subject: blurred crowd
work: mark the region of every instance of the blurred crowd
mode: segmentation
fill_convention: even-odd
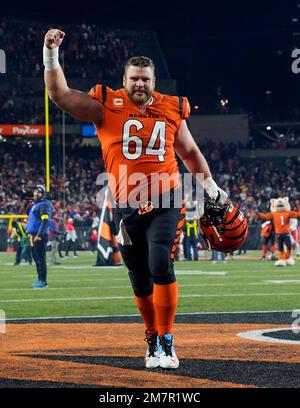
[[[213,175],[218,185],[228,192],[232,201],[239,204],[242,210],[246,212],[250,223],[255,222],[254,218],[256,210],[268,211],[270,198],[288,195],[293,209],[300,207],[300,187],[299,183],[300,157],[274,160],[257,160],[240,158],[237,144],[222,144],[207,143],[200,147],[208,161]],[[55,210],[59,218],[73,218],[78,225],[91,223],[95,215],[99,215],[99,208],[97,204],[97,194],[100,188],[96,184],[97,176],[104,172],[104,166],[99,149],[91,147],[80,147],[73,150],[69,149],[66,156],[66,175],[63,179],[61,164],[53,158],[51,170],[51,192]],[[36,183],[45,181],[44,163],[39,160],[45,153],[41,150],[36,148],[23,148],[21,157],[19,149],[15,149],[8,143],[1,143],[2,154],[0,158],[0,214],[6,214],[10,213],[21,214],[25,212],[25,202],[21,199],[23,191],[30,191]],[[184,171],[184,167],[180,165],[180,172]]]
[[[244,147],[251,149],[258,149],[256,148],[265,149],[272,149],[283,150],[289,148],[300,148],[300,130],[292,127],[283,133],[279,133],[275,132],[273,135],[269,135],[265,132],[258,134],[253,133],[249,138],[248,144]]]
[[[255,213],[257,210],[264,211],[269,211],[270,199],[282,196],[289,196],[292,209],[296,209],[300,207],[300,183],[299,179],[300,169],[300,157],[294,157],[265,159],[246,159],[239,156],[238,145],[233,143],[227,144],[222,143],[216,144],[212,143],[208,143],[200,147],[208,161],[213,175],[218,184],[227,191],[231,199],[234,203],[238,203],[240,207],[246,214],[250,223],[255,223]]]
[[[0,17],[0,44],[5,44],[5,49],[7,65],[5,78],[9,88],[0,90],[0,107],[1,123],[20,123],[35,124],[44,122],[44,103],[42,98],[44,93],[42,51],[44,35],[53,26],[43,23],[18,22],[18,21],[4,19]],[[79,25],[65,25],[58,27],[67,33],[60,54],[60,60],[68,79],[88,79],[91,87],[97,83],[113,84],[120,81],[122,77],[125,63],[130,57],[139,53],[139,40],[142,34],[135,31],[106,28],[102,25],[88,24],[83,23]],[[61,113],[54,105],[50,112],[50,122],[53,123],[61,120]],[[28,78],[41,78],[39,87],[33,87]],[[66,114],[66,123],[73,123],[74,121],[70,116]],[[81,89],[85,92],[90,89]]]
[[[92,161],[89,154],[90,148],[83,148],[79,150],[69,150],[65,158],[66,164],[66,170],[65,177],[63,177],[61,164],[56,161],[54,156],[51,168],[51,192],[56,212],[59,217],[63,215],[68,218],[77,216],[77,220],[82,217],[82,221],[91,217],[94,212],[99,208],[96,205],[96,196],[99,189],[96,185],[97,175],[104,171],[103,161],[99,153],[99,149],[93,149]],[[8,143],[1,143],[0,172],[0,214],[6,214],[10,213],[19,214],[25,214],[26,201],[22,199],[23,191],[28,192],[32,191],[34,186],[39,183],[45,183],[45,174],[44,153],[41,149],[25,147],[21,149],[15,149]]]
[[[124,63],[127,59],[135,53],[137,41],[137,33],[116,29],[105,29],[104,25],[87,24],[84,23],[80,24],[73,24],[72,26],[65,24],[57,27],[66,32],[64,43],[63,51],[65,59],[64,64],[68,77],[79,78],[96,77],[100,82],[104,79],[118,78],[122,72]],[[7,60],[7,73],[16,75],[21,73],[23,77],[42,77],[43,73],[42,54],[42,47],[45,34],[49,29],[54,27],[54,25],[36,22],[32,23],[22,21],[22,25],[17,21],[0,18],[0,43],[5,45],[5,49]]]

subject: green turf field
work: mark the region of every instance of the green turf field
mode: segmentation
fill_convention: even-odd
[[[31,283],[36,280],[35,267],[25,265],[13,266],[14,254],[8,253],[0,253],[0,309],[4,310],[7,318],[87,316],[136,314],[137,310],[134,303],[127,273],[125,268],[96,268],[91,266],[95,263],[95,255],[82,252],[79,258],[72,258],[63,260],[60,266],[48,266],[48,281],[49,287],[44,289],[31,289]],[[300,309],[300,264],[299,260],[294,267],[276,268],[273,262],[263,262],[256,259],[244,259],[242,255],[224,264],[220,262],[214,265],[210,261],[204,260],[188,262],[176,262],[177,279],[179,283],[179,294],[178,313],[208,312],[255,311],[275,311]],[[259,252],[250,251],[247,255],[258,256]]]

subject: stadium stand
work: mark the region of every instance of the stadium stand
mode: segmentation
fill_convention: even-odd
[[[63,52],[61,56],[61,61],[71,86],[87,92],[96,83],[104,83],[113,88],[120,87],[125,63],[131,56],[139,54],[141,49],[148,50],[148,55],[156,60],[158,77],[163,80],[170,80],[169,74],[154,33],[150,31],[123,29],[83,23],[76,25],[63,24],[61,27],[67,34]],[[0,96],[0,111],[2,123],[42,123],[44,119],[44,84],[42,79],[43,73],[41,46],[45,33],[51,25],[47,23],[22,21],[22,25],[16,20],[0,18],[0,43],[6,44],[6,52],[8,64],[5,80],[1,87]],[[54,123],[61,120],[61,112],[53,104],[50,114],[50,122]],[[77,123],[68,115],[66,119],[66,123]]]

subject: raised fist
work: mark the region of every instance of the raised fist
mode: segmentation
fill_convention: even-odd
[[[44,42],[46,47],[50,49],[53,49],[60,46],[62,42],[64,37],[65,37],[65,33],[62,31],[58,29],[50,29],[46,34],[44,38]]]

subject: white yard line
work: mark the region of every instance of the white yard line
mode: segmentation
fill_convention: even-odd
[[[263,283],[259,283],[255,282],[256,283],[241,283],[237,284],[229,283],[224,283],[194,284],[180,284],[180,288],[187,287],[193,288],[194,287],[230,287],[234,285],[235,287],[254,286],[259,286]],[[80,290],[84,289],[88,290],[93,289],[98,290],[101,288],[94,286],[90,286],[86,287],[82,286],[70,286],[68,287],[49,287],[48,286],[47,291],[52,290]],[[0,288],[0,292],[3,291],[31,291],[34,289],[32,288]],[[128,279],[125,279],[128,281],[128,285],[118,286],[110,286],[104,288],[106,289],[126,289],[131,288],[130,284]]]
[[[228,273],[224,271],[212,272],[214,271],[204,271],[186,270],[175,270],[175,275],[210,275],[212,276],[216,275],[216,276],[221,275],[225,275]]]
[[[83,286],[72,286],[68,287],[47,287],[47,291],[52,290],[84,290],[82,289],[90,290],[95,289],[93,290],[98,290],[101,288],[94,286],[85,287]],[[217,287],[224,286],[231,286],[231,284],[180,284],[180,288],[185,287],[212,287],[219,286]],[[0,293],[3,291],[31,291],[34,289],[32,288],[0,288]],[[131,289],[130,283],[129,282],[127,286],[115,286],[105,287],[105,289]],[[235,285],[238,286],[245,286],[245,284],[241,284],[239,285]],[[251,285],[253,284],[249,284],[247,285]],[[1,298],[0,301],[1,303]]]
[[[101,296],[97,297],[85,297],[63,298],[49,298],[27,299],[10,299],[0,300],[0,305],[3,303],[12,303],[33,302],[58,301],[56,302],[65,301],[79,301],[102,300],[115,300],[128,299],[132,299],[132,296],[110,296],[104,297]],[[245,293],[223,294],[194,294],[180,295],[179,298],[204,297],[204,298],[211,297],[220,297],[218,298],[227,297],[255,297],[259,296],[262,297],[271,296],[275,297],[290,296],[299,296],[299,292],[295,293],[291,292],[292,293]],[[47,291],[47,288],[43,289]]]
[[[127,277],[123,277],[125,278],[119,277],[112,278],[109,276],[102,276],[96,275],[92,277],[90,273],[87,275],[83,275],[77,276],[79,275],[73,276],[68,279],[63,279],[67,277],[66,275],[62,276],[57,275],[53,276],[49,275],[49,279],[52,279],[58,282],[70,282],[70,280],[75,281],[79,280],[86,281],[110,280],[111,281],[127,281],[130,279]],[[175,273],[175,275],[179,275],[181,280],[183,276],[184,277],[199,275],[214,276],[223,276],[227,274],[224,272],[219,273],[201,272],[198,273],[178,273],[180,274]],[[5,283],[12,282],[27,281],[29,280],[24,278],[35,278],[36,276],[35,274],[29,275],[22,275],[18,276],[11,276],[10,279],[5,279]],[[89,275],[89,278],[85,277]],[[0,276],[1,278],[1,273]]]
[[[110,269],[108,270],[115,269],[121,269],[125,267],[126,266],[106,266],[98,267],[90,265],[71,265],[67,266],[59,265],[52,265],[51,263],[47,263],[47,266],[51,268],[52,269],[57,269],[76,270],[83,270],[90,269],[96,271],[100,271],[104,269]],[[5,263],[2,265],[9,266],[15,266],[16,270],[23,267],[30,267],[34,268],[34,266],[35,265],[31,266],[25,264],[21,264],[17,266],[12,263]]]
[[[87,269],[100,272],[101,270],[108,269],[109,269],[110,274],[112,269],[121,269],[125,267],[123,266],[105,266],[99,267],[88,265],[69,266],[53,265],[49,264],[47,265],[51,267],[51,269],[56,269],[75,270],[85,270]]]
[[[265,284],[300,284],[300,280],[266,280],[261,283]]]
[[[71,270],[86,270],[93,271],[97,276],[99,273],[103,273],[107,272],[107,273],[111,274],[111,270],[114,269],[119,269],[126,268],[122,266],[120,267],[98,267],[100,268],[89,266],[57,266],[47,265],[50,266],[50,270],[54,269]],[[225,275],[229,272],[223,271],[212,271],[192,270],[175,270],[175,274],[180,275],[217,275],[215,276],[221,275]],[[3,274],[9,274],[12,272],[3,272]],[[105,269],[110,269],[107,271],[105,271]],[[2,274],[0,271],[0,275]]]
[[[91,281],[93,282],[97,280],[98,281],[99,280],[100,281],[105,279],[106,280],[109,278],[107,277],[89,278],[83,279],[85,278],[75,279],[74,277],[70,277],[70,279],[57,279],[57,277],[56,277],[52,279],[59,283],[63,282],[67,282],[70,283],[70,281],[83,281],[81,280],[87,281]],[[22,282],[28,282],[29,280],[24,278],[24,274],[21,278],[17,278],[13,280],[5,280],[6,283],[10,282],[14,282],[13,283],[24,281]],[[129,278],[111,278],[110,281],[129,281]],[[27,277],[29,278],[36,279],[36,276],[31,275]]]

